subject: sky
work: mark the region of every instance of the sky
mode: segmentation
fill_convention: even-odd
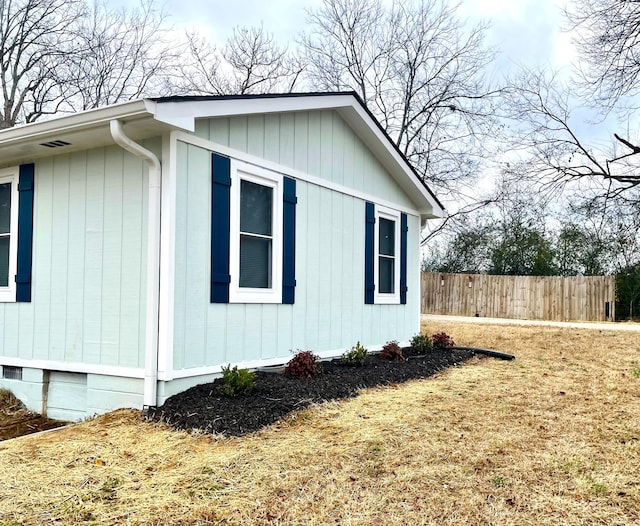
[[[502,71],[512,70],[520,64],[559,67],[568,66],[574,55],[569,34],[562,31],[563,21],[561,9],[567,0],[461,0],[459,14],[473,24],[483,21],[491,23],[487,35],[487,43],[497,48],[500,54],[496,66]],[[257,26],[261,24],[279,40],[283,42],[292,41],[297,33],[305,29],[306,9],[313,9],[321,5],[321,0],[237,0],[233,2],[225,2],[218,0],[166,0],[166,7],[176,25],[180,27],[196,28],[213,42],[224,42],[235,26]]]

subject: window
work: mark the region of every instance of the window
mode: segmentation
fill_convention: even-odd
[[[0,301],[15,301],[16,293],[15,281],[17,260],[18,222],[18,168],[0,170]]]
[[[368,201],[365,206],[365,218],[366,222],[365,235],[365,304],[406,304],[407,282],[407,215],[385,207],[378,206]]]
[[[400,238],[399,232],[400,220],[399,213],[385,208],[377,207],[376,212],[375,246],[374,251],[376,256],[375,263],[375,303],[399,303],[400,275],[399,271],[398,256],[400,252],[399,242]]]
[[[382,216],[379,217],[378,230],[378,292],[386,294],[394,294],[396,290],[395,276],[396,260],[396,221]]]
[[[230,301],[246,303],[282,303],[282,212],[282,175],[273,172],[233,160],[231,164],[230,239]]]
[[[239,260],[239,287],[248,288],[271,289],[273,281],[273,246],[274,240],[273,217],[273,188],[246,180],[240,179],[240,204],[239,211],[240,215],[239,246],[240,253]]]

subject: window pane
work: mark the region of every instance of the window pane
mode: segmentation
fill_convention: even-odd
[[[239,286],[249,288],[271,288],[271,252],[272,240],[252,236],[240,235],[240,263]]]
[[[0,184],[0,234],[5,234],[10,232],[11,204],[11,183],[6,183],[4,184]]]
[[[240,228],[241,232],[258,234],[268,236],[272,236],[272,214],[273,192],[272,188],[247,181],[241,179],[240,216]]]
[[[0,239],[0,286],[5,287],[9,286],[9,250],[10,240],[9,236],[2,236]]]
[[[379,293],[394,293],[394,286],[395,282],[394,277],[394,258],[385,257],[379,256]]]
[[[395,221],[379,217],[379,253],[384,255],[393,256],[395,255]]]

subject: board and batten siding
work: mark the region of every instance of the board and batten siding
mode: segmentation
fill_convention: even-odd
[[[365,345],[378,345],[392,339],[407,340],[416,332],[419,316],[419,271],[418,267],[419,217],[409,215],[408,261],[417,263],[408,269],[408,305],[364,305],[365,200],[297,180],[296,243],[296,281],[295,304],[213,304],[209,303],[211,202],[210,193],[210,151],[178,141],[176,221],[175,316],[173,365],[176,370],[250,361],[289,357],[292,350],[307,349],[319,352],[349,348],[359,340]]]
[[[391,177],[349,126],[335,110],[323,110],[203,119],[196,120],[195,134],[202,138],[279,164],[322,179],[410,208],[415,208],[415,204]]]
[[[116,146],[111,146],[73,153],[56,155],[37,161],[35,166],[33,272],[32,303],[0,303],[0,343],[3,355],[23,359],[45,360],[138,368],[144,364],[144,338],[147,206],[147,170],[139,159]],[[160,150],[160,140],[146,141],[146,147]]]

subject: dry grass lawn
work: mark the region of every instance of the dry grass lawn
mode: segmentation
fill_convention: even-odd
[[[640,525],[640,334],[539,327],[495,326],[443,322],[429,325],[428,332],[448,331],[459,344],[480,346],[517,354],[514,362],[481,358],[427,380],[367,391],[355,399],[318,406],[251,436],[229,439],[192,435],[145,422],[134,411],[120,411],[61,431],[0,443],[0,524],[244,524],[248,525],[321,524],[359,525],[458,524],[531,525]]]

